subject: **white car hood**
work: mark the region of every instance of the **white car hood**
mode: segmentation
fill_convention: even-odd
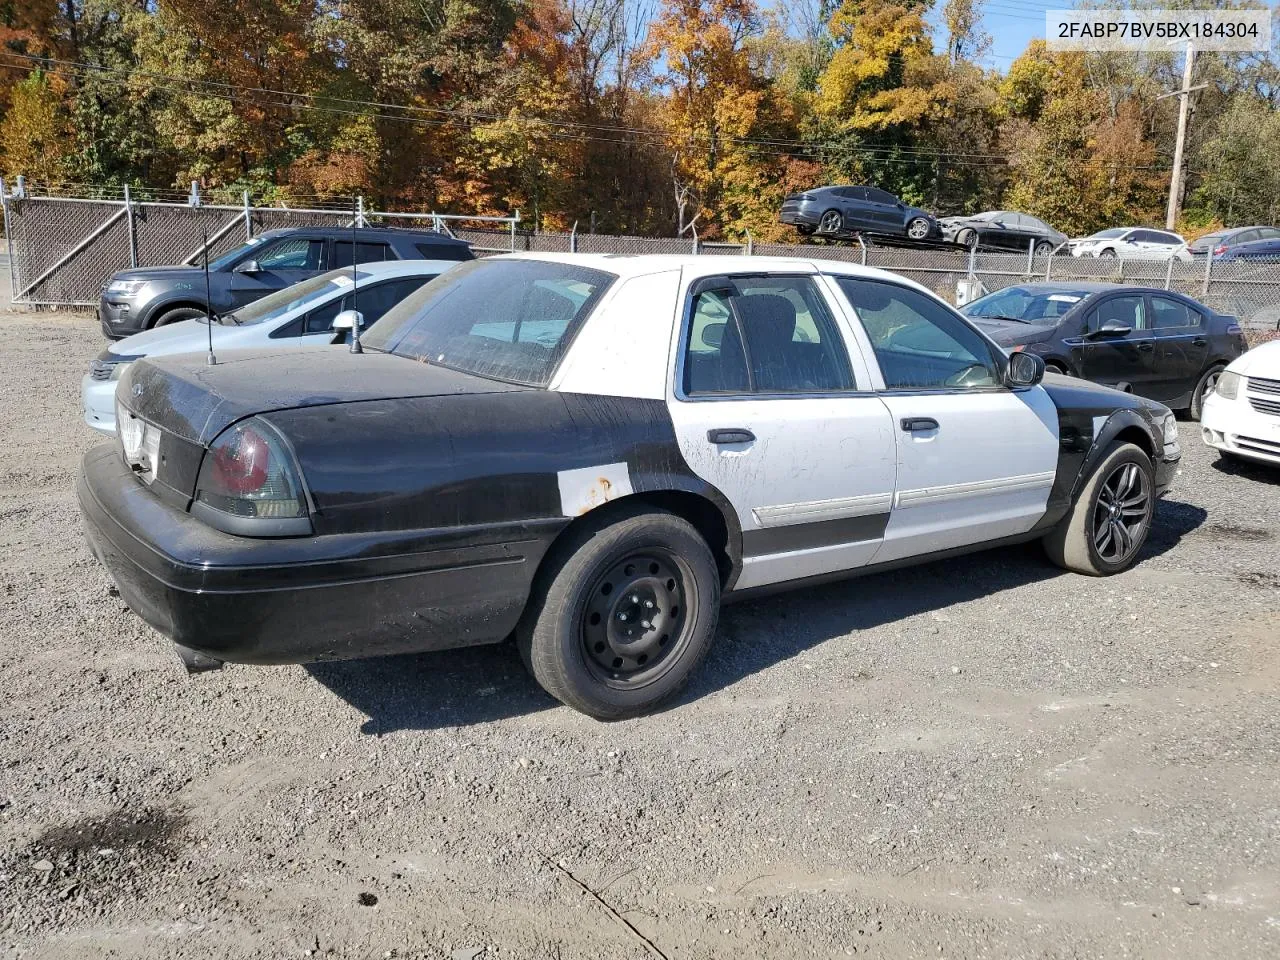
[[[1271,341],[1250,350],[1229,364],[1228,370],[1240,374],[1280,380],[1280,341]]]
[[[144,331],[111,344],[107,349],[111,353],[126,356],[144,355],[149,357],[207,351],[209,340],[209,326],[201,320],[187,320]],[[280,324],[274,323],[238,327],[233,324],[224,326],[216,323],[212,325],[212,339],[215,352],[220,350],[241,349],[274,345],[279,346],[286,345],[285,341],[271,341],[268,334]],[[308,338],[327,343],[323,338]]]

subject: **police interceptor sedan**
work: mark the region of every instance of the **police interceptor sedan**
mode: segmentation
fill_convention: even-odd
[[[1180,457],[1174,416],[1160,403],[1045,372],[1042,359],[1022,352],[1007,355],[964,317],[922,287],[885,271],[802,259],[515,254],[465,263],[420,288],[387,313],[364,341],[364,351],[224,353],[212,367],[201,354],[132,362],[118,384],[120,440],[88,452],[78,488],[88,539],[132,609],[175,642],[189,668],[350,658],[496,642],[513,637],[537,681],[562,702],[605,720],[640,714],[676,693],[711,647],[721,601],[1036,538],[1062,567],[1092,575],[1118,574],[1135,562]]]

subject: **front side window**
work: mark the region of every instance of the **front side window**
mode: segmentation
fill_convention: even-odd
[[[942,303],[921,292],[884,281],[845,277],[836,281],[855,310],[872,344],[887,390],[989,388],[1001,384],[1000,372],[989,343]]]
[[[322,262],[324,241],[301,238],[292,238],[277,241],[263,248],[256,258],[260,268],[264,270],[296,269],[319,270]]]
[[[535,386],[546,386],[576,333],[606,289],[618,278],[612,273],[553,261],[492,259],[468,261],[428,283],[391,308],[363,341],[367,347],[489,378]]]
[[[1095,332],[1110,324],[1129,328],[1134,331],[1147,329],[1146,315],[1143,296],[1134,296],[1111,297],[1102,303],[1089,315],[1088,330]]]
[[[853,389],[853,380],[845,347],[812,279],[791,277],[741,277],[706,280],[693,300],[691,321],[685,347],[684,392],[691,396],[713,394],[770,394],[823,393]]]
[[[1190,308],[1182,302],[1171,298],[1154,295],[1151,299],[1153,326],[1155,330],[1199,326],[1201,321],[1200,314]]]

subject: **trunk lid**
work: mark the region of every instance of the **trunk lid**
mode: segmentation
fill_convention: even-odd
[[[225,427],[248,416],[285,409],[398,398],[531,390],[384,353],[353,354],[341,349],[311,351],[230,351],[217,354],[217,364],[209,366],[205,354],[192,353],[135,361],[123,375],[116,390],[119,402],[139,417],[186,442],[207,446]]]

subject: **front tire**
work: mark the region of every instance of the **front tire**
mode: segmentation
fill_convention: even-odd
[[[600,720],[618,720],[643,714],[679,693],[711,647],[718,619],[721,578],[708,544],[688,522],[670,512],[634,508],[614,513],[604,521],[587,522],[549,556],[535,581],[533,594],[515,635],[523,658],[539,685],[562,703]]]
[[[162,313],[156,320],[152,327],[160,327],[179,322],[206,316],[205,311],[191,307],[179,307]]]
[[[1120,443],[1113,446],[1096,467],[1066,517],[1043,540],[1045,551],[1054,563],[1068,570],[1091,576],[1108,576],[1124,571],[1133,565],[1149,533],[1154,512],[1154,471],[1151,460],[1142,449],[1132,443]]]
[[[1117,254],[1115,250],[1110,248],[1108,248],[1101,251],[1098,255],[1099,258],[1108,259],[1117,259]]]
[[[909,238],[917,241],[927,239],[930,232],[930,225],[927,219],[920,217],[915,217],[908,222],[906,228],[906,234]]]
[[[1047,241],[1043,241],[1036,244],[1033,251],[1034,257],[1049,257],[1054,251],[1056,246],[1052,243]]]
[[[1206,370],[1197,383],[1192,395],[1188,410],[1188,414],[1191,420],[1199,422],[1202,415],[1204,403],[1216,388],[1217,383],[1224,369],[1222,365],[1215,365]]]
[[[966,248],[975,248],[978,244],[978,235],[976,231],[970,228],[964,228],[956,234],[955,242]]]

